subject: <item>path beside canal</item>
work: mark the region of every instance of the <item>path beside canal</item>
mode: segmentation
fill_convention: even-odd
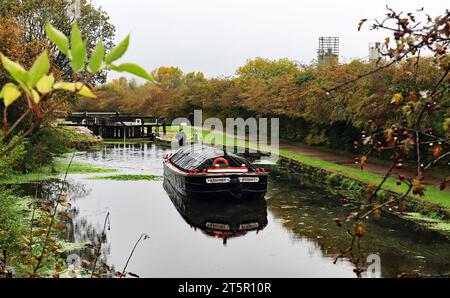
[[[359,165],[355,163],[354,157],[352,157],[346,154],[342,154],[326,151],[320,150],[320,148],[312,148],[308,146],[304,146],[297,144],[282,142],[280,144],[280,149],[284,149],[299,153],[305,156],[317,158],[326,161],[346,166],[353,167],[357,169],[361,169]],[[364,167],[364,171],[368,171],[369,172],[381,175],[385,175],[387,171],[389,166],[371,163],[369,157]],[[404,169],[394,169],[392,173],[391,177],[397,177],[400,175],[410,178],[416,177],[415,171],[411,169]],[[424,183],[428,185],[432,185],[436,187],[439,187],[442,181],[430,176],[426,176],[424,179]]]

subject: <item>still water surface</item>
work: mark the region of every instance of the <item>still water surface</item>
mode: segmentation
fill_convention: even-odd
[[[324,189],[301,186],[295,181],[275,176],[271,177],[266,203],[242,203],[238,206],[202,205],[188,205],[189,210],[177,207],[163,188],[163,181],[123,181],[89,180],[92,174],[80,175],[69,175],[69,182],[73,186],[72,197],[76,211],[74,216],[72,240],[79,242],[89,241],[102,230],[106,213],[110,211],[110,225],[104,251],[108,263],[121,271],[134,244],[142,233],[147,233],[151,238],[139,244],[127,270],[143,277],[354,277],[353,266],[349,261],[343,260],[333,264],[334,256],[350,242],[344,231],[335,225],[332,218],[344,216],[350,212],[338,204],[333,196]],[[382,221],[369,223],[362,246],[365,252],[378,254],[381,259],[381,277],[395,276],[402,272],[418,272],[428,274],[444,273],[450,271],[450,242],[437,234],[421,231],[414,226],[392,216],[383,216]],[[81,153],[76,156],[75,161],[86,162],[105,167],[119,169],[120,173],[163,175],[162,157],[169,150],[150,144],[131,145],[107,145],[100,151]],[[254,217],[267,224],[263,229],[224,239],[195,227],[194,223],[205,219],[230,218],[236,219]]]

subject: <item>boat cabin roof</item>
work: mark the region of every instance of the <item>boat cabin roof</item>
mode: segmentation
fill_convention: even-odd
[[[230,167],[239,167],[243,166],[247,167],[249,171],[255,171],[256,169],[247,159],[243,158],[231,153],[225,153],[224,151],[214,147],[198,144],[180,147],[173,155],[170,160],[175,166],[186,171],[190,171],[207,169],[213,167],[214,160],[221,157],[225,158],[228,162]]]

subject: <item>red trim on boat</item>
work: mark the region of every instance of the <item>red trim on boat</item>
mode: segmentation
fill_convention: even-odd
[[[219,168],[220,169],[214,168],[210,168],[218,172],[208,172],[209,169],[203,169],[202,172],[198,172],[196,173],[194,172],[190,174],[187,172],[180,169],[173,164],[172,165],[171,161],[168,159],[163,162],[170,168],[170,169],[178,173],[185,175],[203,175],[207,176],[214,175],[238,174],[245,175],[249,175],[264,176],[269,174],[269,171],[261,172],[260,168],[259,171],[255,172],[226,172],[227,169],[241,169],[241,170],[245,169],[249,169],[245,167],[239,167]],[[216,170],[225,170],[223,171],[218,171]]]

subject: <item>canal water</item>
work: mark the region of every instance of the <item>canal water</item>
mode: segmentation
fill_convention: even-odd
[[[91,180],[93,174],[69,175],[70,195],[74,207],[71,240],[78,242],[90,242],[103,230],[106,213],[110,214],[109,228],[103,251],[105,260],[117,270],[122,270],[135,243],[143,232],[151,237],[139,244],[126,270],[144,277],[304,277],[355,277],[354,266],[347,260],[340,260],[334,265],[334,257],[351,242],[345,231],[334,223],[333,218],[345,216],[351,211],[341,206],[336,198],[325,189],[301,186],[298,182],[274,175],[270,179],[269,190],[264,203],[240,203],[231,207],[218,204],[180,205],[166,193],[162,181],[131,181]],[[381,264],[381,271],[374,276],[394,277],[403,272],[429,274],[447,273],[450,269],[450,242],[437,234],[420,230],[415,226],[393,216],[383,215],[380,221],[372,221],[367,224],[367,234],[360,243],[365,254],[378,254]],[[117,145],[105,145],[103,150],[76,154],[75,161],[116,169],[122,174],[144,174],[163,175],[162,158],[169,150],[151,144]],[[227,220],[259,222],[259,229],[226,236],[199,228],[196,223],[203,221],[217,222],[221,219]],[[112,174],[94,174],[99,176]]]

